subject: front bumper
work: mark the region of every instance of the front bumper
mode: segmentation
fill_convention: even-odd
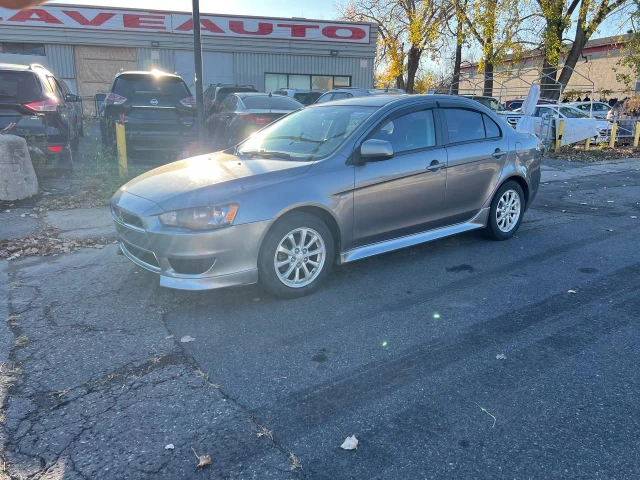
[[[112,210],[117,231],[120,238],[120,249],[127,258],[140,267],[160,275],[160,285],[165,287],[186,290],[204,290],[256,283],[258,279],[257,259],[262,239],[270,221],[257,222],[229,227],[219,230],[200,232],[164,227],[159,221],[157,215],[139,216],[119,205],[116,210]]]

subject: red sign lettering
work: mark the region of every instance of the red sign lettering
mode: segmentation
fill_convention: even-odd
[[[201,30],[208,31],[212,33],[219,33],[224,34],[225,32],[219,27],[209,19],[200,19],[201,26]],[[177,31],[184,31],[189,32],[193,30],[193,22],[191,18],[173,30]]]
[[[95,16],[92,20],[88,20],[84,15],[77,11],[73,11],[63,10],[63,12],[69,17],[74,20],[79,24],[85,26],[100,26],[112,18],[115,17],[115,13],[100,13]]]
[[[229,21],[229,27],[231,31],[238,34],[253,35],[269,35],[273,33],[273,24],[269,23],[265,23],[259,22],[257,31],[249,31],[245,30],[243,21]]]
[[[357,27],[347,26],[327,26],[322,29],[322,34],[328,38],[336,39],[349,40],[358,40],[362,39],[366,37],[366,32],[362,29]],[[338,35],[338,30],[347,30],[351,33],[348,35]]]
[[[164,23],[165,17],[162,15],[151,15],[129,14],[123,14],[123,24],[125,28],[138,28],[160,30],[167,30]]]
[[[316,29],[321,28],[317,25],[312,25],[290,24],[277,24],[278,27],[287,28],[291,28],[291,37],[296,38],[306,38],[306,29]]]
[[[35,22],[43,22],[49,24],[64,24],[50,13],[42,9],[29,9],[20,11],[7,20],[9,21],[24,22],[32,21]]]

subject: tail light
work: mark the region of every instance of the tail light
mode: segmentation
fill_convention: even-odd
[[[180,102],[183,106],[192,108],[196,106],[196,99],[192,96],[181,100]]]
[[[53,153],[58,153],[62,151],[63,147],[61,146],[46,146],[47,150]]]
[[[266,125],[272,122],[272,120],[270,117],[262,116],[251,114],[243,114],[242,117],[245,121],[245,122],[258,125]]]
[[[58,107],[58,101],[52,98],[48,98],[43,100],[24,104],[24,107],[32,111],[37,112],[55,112]]]
[[[120,105],[124,103],[127,99],[124,97],[114,93],[110,93],[106,96],[105,101],[106,105]]]

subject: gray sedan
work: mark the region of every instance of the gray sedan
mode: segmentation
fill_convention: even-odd
[[[311,106],[289,114],[256,133],[234,148],[169,164],[146,173],[124,185],[112,198],[111,205],[124,255],[139,266],[159,274],[161,286],[191,290],[209,289],[260,282],[272,293],[282,297],[297,297],[313,292],[327,276],[334,263],[341,264],[471,230],[482,229],[493,239],[506,240],[515,234],[539,187],[541,154],[537,137],[516,132],[494,112],[472,100],[450,96],[429,95],[404,97],[368,96]]]

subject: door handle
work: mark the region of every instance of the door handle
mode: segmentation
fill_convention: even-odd
[[[507,152],[503,152],[499,150],[501,149],[496,149],[494,153],[491,155],[495,158],[498,159],[502,158],[505,154]]]
[[[435,171],[446,168],[448,166],[444,163],[441,163],[437,160],[433,160],[430,165],[426,168],[426,170],[434,172]]]

